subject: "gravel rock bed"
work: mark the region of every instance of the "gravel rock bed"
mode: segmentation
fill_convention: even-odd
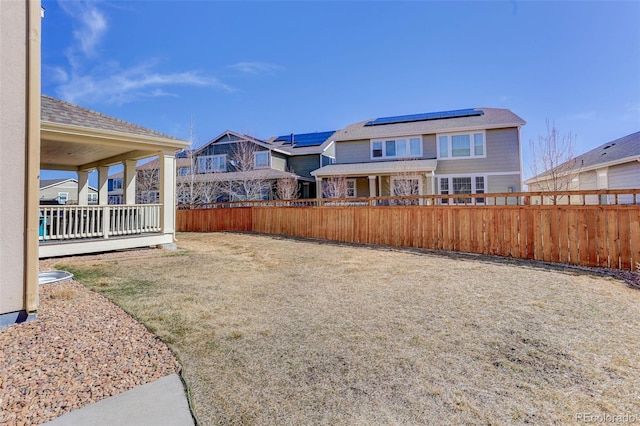
[[[167,346],[128,314],[105,298],[74,281],[40,286],[40,306],[37,320],[0,329],[0,425],[28,425],[45,423],[70,411],[179,371],[179,364]]]

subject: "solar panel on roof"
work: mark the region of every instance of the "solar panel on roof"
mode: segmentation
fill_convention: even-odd
[[[483,115],[483,111],[475,109],[463,109],[459,110],[445,111],[399,116],[378,118],[368,122],[364,126],[371,126],[402,123],[433,120],[474,116]]]
[[[284,145],[288,145],[292,144],[292,135],[293,137],[293,143],[294,147],[303,147],[318,146],[325,142],[335,131],[327,131],[325,132],[320,132],[301,134],[293,134],[280,136],[275,139],[275,142],[283,142]]]

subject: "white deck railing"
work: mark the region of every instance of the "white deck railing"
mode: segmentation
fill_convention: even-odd
[[[89,238],[108,238],[112,236],[132,235],[156,232],[161,230],[160,222],[161,204],[146,204],[144,205],[119,205],[97,206],[40,206],[40,220],[39,241],[84,239]]]

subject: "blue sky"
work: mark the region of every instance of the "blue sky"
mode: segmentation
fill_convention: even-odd
[[[575,134],[577,154],[606,142],[640,130],[640,2],[493,2],[257,1],[42,1],[47,13],[42,23],[42,92],[182,139],[189,139],[189,122],[195,122],[196,144],[202,144],[228,129],[263,138],[283,134],[333,130],[367,118],[476,107],[508,108],[527,121],[521,133],[525,166],[524,177],[530,176],[528,142],[545,133],[547,118],[562,132]],[[55,177],[52,172],[43,174],[42,178]]]

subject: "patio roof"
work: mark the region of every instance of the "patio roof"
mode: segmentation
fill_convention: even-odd
[[[317,177],[336,176],[353,176],[376,175],[387,175],[403,173],[431,172],[436,170],[437,160],[401,160],[399,161],[388,161],[344,164],[333,164],[322,167],[311,172],[312,175]]]
[[[129,159],[138,159],[148,157],[163,151],[174,151],[186,148],[190,143],[171,136],[108,116],[46,95],[41,95],[41,169],[78,171],[95,169],[96,167],[116,164]]]

